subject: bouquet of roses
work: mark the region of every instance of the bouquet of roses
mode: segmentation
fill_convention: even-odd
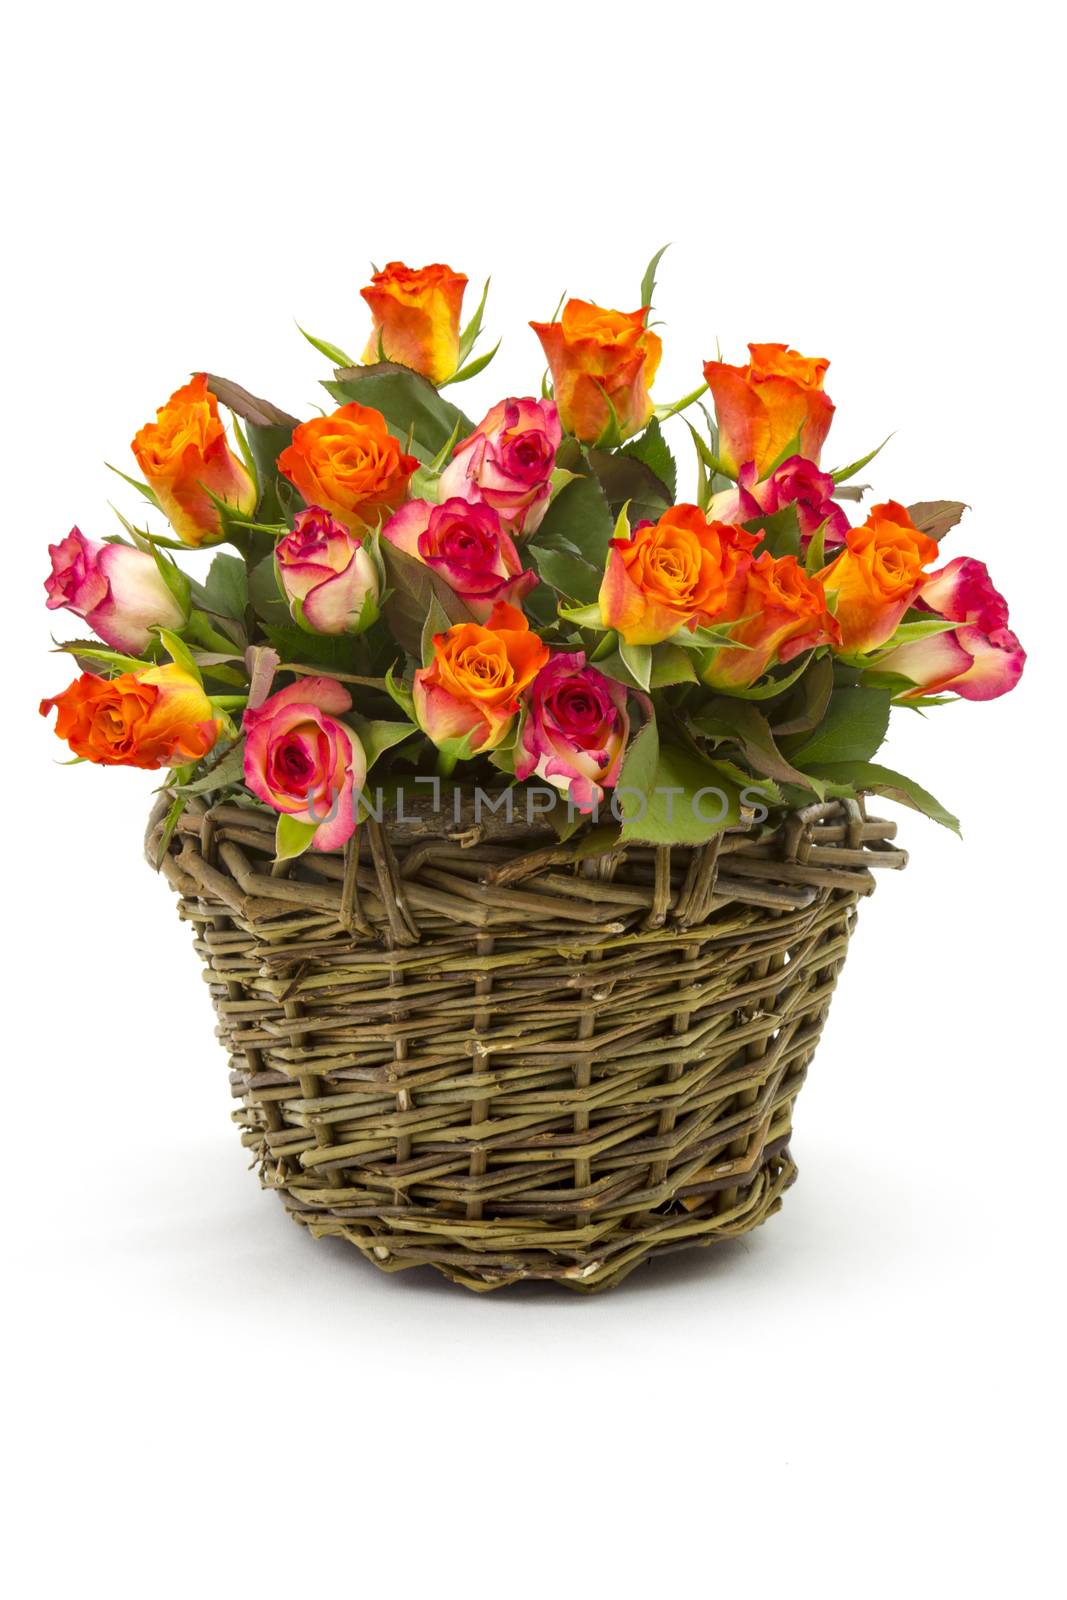
[[[588,820],[608,839],[695,843],[730,825],[826,798],[887,793],[954,827],[956,821],[915,782],[874,762],[893,710],[996,697],[1016,684],[1026,658],[983,562],[942,556],[940,544],[966,509],[954,501],[875,505],[854,525],[845,509],[864,494],[852,481],[878,451],[830,471],[820,461],[835,409],[824,386],[828,362],[774,343],[750,344],[747,362],[705,361],[701,386],[671,405],[652,401],[662,342],[649,319],[660,251],[642,281],[639,309],[625,313],[570,299],[552,321],[530,323],[548,361],[539,396],[500,398],[476,425],[442,391],[485,370],[495,351],[475,357],[487,296],[461,331],[465,277],[440,264],[417,270],[392,262],[361,291],[374,319],[361,362],[307,334],[335,370],[323,384],[336,409],[301,421],[228,381],[198,372],[132,440],[141,479],[126,479],[169,524],[169,534],[121,519],[122,531],[95,541],[76,529],[52,547],[47,604],[79,615],[98,637],[62,643],[83,671],[64,691],[41,703],[78,760],[165,770],[171,805],[163,848],[191,795],[268,807],[277,814],[278,859],[344,846],[371,800],[368,785],[426,781],[540,791],[544,813],[564,838]],[[696,448],[696,496],[679,503],[676,466],[663,425],[676,416]],[[228,543],[200,579],[185,574],[172,552]],[[219,405],[232,413],[232,444]]]

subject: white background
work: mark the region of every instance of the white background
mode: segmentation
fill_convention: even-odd
[[[102,1590],[116,1597],[234,1592],[556,1594],[1044,1595],[1055,1588],[1063,1416],[1057,1342],[1063,1118],[1058,892],[1063,720],[1050,688],[1063,669],[1062,41],[1045,6],[404,5],[141,4],[22,8],[9,23],[4,145],[12,170],[3,303],[6,539],[6,743],[4,1188],[7,1241],[7,1557],[18,1599]],[[325,370],[292,321],[359,352],[368,260],[444,261],[493,284],[486,324],[506,337],[494,368],[457,396],[477,416],[500,394],[536,388],[541,356],[526,319],[547,317],[562,290],[632,310],[647,256],[669,238],[658,300],[666,349],[656,396],[684,393],[716,346],[737,361],[747,340],[781,339],[832,359],[828,386],[838,410],[826,459],[835,466],[899,430],[869,475],[877,498],[962,497],[973,507],[949,549],[988,560],[1031,658],[1019,691],[995,703],[903,717],[882,759],[914,775],[964,817],[965,843],[906,811],[898,815],[913,862],[869,903],[797,1121],[800,1180],[777,1219],[746,1241],[654,1265],[600,1299],[521,1291],[479,1299],[432,1278],[379,1276],[351,1248],[306,1237],[246,1172],[199,966],[165,888],[138,857],[151,775],[69,767],[35,704],[72,675],[48,650],[44,547],[75,523],[99,538],[135,499],[101,462],[132,468],[127,440],[192,369],[212,368],[306,416]]]

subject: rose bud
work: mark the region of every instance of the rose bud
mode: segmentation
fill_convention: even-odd
[[[389,262],[384,270],[373,275],[371,284],[359,291],[373,314],[373,328],[363,356],[364,363],[373,364],[384,358],[411,368],[439,386],[455,375],[459,361],[461,305],[468,278],[439,263],[414,270],[399,262]]]
[[[202,759],[215,744],[221,726],[200,683],[180,666],[168,664],[106,679],[87,673],[80,676],[63,693],[40,702],[40,714],[47,715],[54,706],[57,710],[55,733],[67,742],[76,756],[94,763],[152,769],[179,766]]]
[[[739,470],[735,487],[712,496],[708,517],[727,523],[744,522],[780,511],[791,505],[796,507],[802,547],[806,546],[818,529],[823,526],[824,548],[831,549],[844,544],[850,525],[842,507],[832,499],[834,484],[831,474],[822,472],[812,461],[794,455],[785,461],[763,482],[757,483],[756,462],[747,462]]]
[[[626,687],[586,664],[584,652],[554,654],[530,686],[515,764],[515,776],[521,780],[537,775],[569,795],[570,802],[581,812],[590,812],[603,800],[604,790],[616,784],[629,732]]]
[[[458,444],[439,482],[441,500],[457,496],[490,505],[516,538],[534,532],[542,521],[550,499],[552,473],[562,435],[557,407],[553,402],[524,398],[503,400],[494,406],[472,434]]]
[[[190,548],[213,543],[225,536],[216,500],[222,500],[238,516],[251,517],[258,502],[255,483],[241,460],[228,447],[216,397],[208,390],[206,374],[200,373],[173,394],[165,406],[158,410],[156,421],[141,428],[132,442],[133,453],[148,484],[179,539]]]
[[[574,299],[566,302],[560,323],[529,323],[540,340],[552,374],[555,399],[563,426],[578,439],[589,443],[610,439],[615,421],[622,439],[644,429],[654,410],[649,393],[662,354],[660,336],[646,327],[647,307],[628,314]]]
[[[818,574],[827,594],[836,597],[835,617],[840,628],[842,649],[849,654],[869,653],[887,642],[920,592],[925,575],[922,569],[938,556],[938,544],[914,526],[906,509],[895,501],[873,506],[864,525],[849,530],[843,551]]]
[[[516,606],[538,581],[536,573],[524,570],[514,543],[502,527],[499,516],[490,506],[453,497],[436,506],[422,500],[411,500],[401,507],[384,527],[383,538],[437,572],[480,622],[485,622],[496,603],[503,601]]]
[[[291,442],[278,457],[278,468],[294,485],[308,504],[323,508],[353,532],[375,525],[407,498],[409,481],[419,464],[417,458],[404,454],[379,411],[350,402],[328,416],[314,418],[295,427]]]
[[[258,708],[245,710],[243,721],[246,738],[244,769],[246,786],[272,809],[302,823],[317,826],[311,847],[329,851],[343,846],[355,830],[357,800],[365,782],[367,765],[363,747],[356,733],[334,716],[351,708],[351,694],[337,681],[327,677],[306,677],[271,696]]]
[[[324,634],[361,633],[376,620],[381,586],[377,566],[358,535],[352,533],[320,506],[310,506],[295,516],[293,530],[279,541],[275,553],[280,581],[295,620],[314,632]]]
[[[789,661],[807,649],[839,642],[837,624],[827,608],[825,594],[819,581],[806,575],[793,556],[776,558],[764,551],[744,572],[744,581],[733,587],[726,606],[714,620],[717,628],[733,620],[730,637],[740,648],[725,646],[715,650],[703,664],[701,676],[711,687],[727,691],[749,687],[758,681],[771,666]]]
[[[629,645],[651,645],[667,639],[684,626],[691,630],[714,621],[726,602],[728,593],[746,567],[759,537],[733,525],[710,524],[698,506],[683,504],[669,508],[657,522],[639,524],[629,539],[611,539],[609,556],[599,598],[603,626],[615,629]]]
[[[763,478],[793,441],[799,439],[799,454],[816,465],[835,410],[822,385],[829,361],[822,358],[805,358],[781,343],[749,344],[750,362],[738,368],[719,361],[705,363],[704,375],[714,401],[719,433],[719,457],[730,472],[736,473],[743,463],[755,462],[757,478]]]
[[[150,554],[124,544],[97,543],[88,539],[76,527],[58,544],[48,546],[53,571],[45,581],[48,610],[64,607],[85,620],[105,644],[125,654],[139,655],[148,645],[153,627],[176,629],[185,621],[185,614]]]
[[[879,669],[910,678],[917,687],[899,698],[906,699],[949,692],[970,700],[990,700],[1010,691],[1020,679],[1027,656],[1016,635],[1008,628],[1008,604],[992,583],[985,563],[962,556],[928,577],[918,596],[919,607],[961,625],[954,629],[900,646],[879,661]]]
[[[530,628],[524,614],[503,602],[494,607],[486,624],[459,624],[433,638],[434,657],[430,666],[416,671],[412,690],[418,724],[436,745],[469,737],[471,751],[490,751],[503,741],[518,710],[522,694],[549,658],[548,648]]]

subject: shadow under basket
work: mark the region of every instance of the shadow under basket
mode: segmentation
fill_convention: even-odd
[[[745,1233],[774,1213],[797,1173],[789,1151],[793,1105],[818,1041],[872,867],[904,867],[893,823],[867,818],[859,802],[822,803],[788,815],[776,830],[739,827],[700,847],[629,846],[582,857],[582,846],[487,813],[475,824],[470,799],[453,813],[362,825],[344,853],[313,852],[274,867],[274,815],[251,806],[189,804],[161,863],[203,959],[240,1109],[233,1114],[265,1186],[280,1191],[292,1216],[318,1236],[342,1236],[386,1272],[424,1264],[477,1291],[537,1278],[588,1291],[613,1286],[648,1257]],[[160,847],[166,796],[148,824],[147,851],[154,865]]]

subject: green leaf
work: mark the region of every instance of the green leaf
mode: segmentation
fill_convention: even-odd
[[[767,550],[776,558],[788,555],[799,557],[801,548],[801,535],[796,504],[790,504],[773,513],[746,521],[743,525],[747,531],[761,533],[761,544],[757,553]]]
[[[747,702],[717,696],[706,709],[702,709],[692,720],[693,728],[704,735],[720,740],[724,739],[736,742],[755,772],[778,781],[812,788],[821,796],[821,787],[806,776],[779,749],[767,719],[755,706]]]
[[[650,260],[642,278],[640,288],[640,305],[645,308],[651,308],[656,285],[656,273],[660,262],[666,250],[670,247],[669,243],[659,249]]]
[[[718,772],[710,762],[691,753],[660,744],[655,722],[651,720],[638,734],[625,758],[616,791],[616,803],[622,810],[621,841],[657,844],[702,844],[740,819],[740,789]]]
[[[844,467],[832,470],[831,476],[836,484],[845,482],[859,472],[877,456],[893,436],[892,432],[882,443],[863,456]]]
[[[417,661],[421,661],[422,632],[433,599],[435,595],[449,625],[473,621],[472,613],[448,585],[425,564],[386,540],[382,542],[381,549],[390,587],[384,606],[385,620],[393,636],[406,652]]]
[[[619,655],[637,684],[646,691],[650,688],[650,681],[652,665],[652,651],[649,645],[631,645],[622,640],[619,645]]]
[[[240,557],[224,553],[219,553],[213,559],[203,588],[207,609],[216,614],[239,620],[243,618],[249,602],[249,582],[247,565]]]
[[[161,627],[150,629],[160,640],[172,661],[195,679],[197,683],[202,683],[201,672],[192,653],[184,641],[172,631]]]
[[[827,655],[820,655],[805,663],[795,687],[795,692],[784,706],[773,708],[773,731],[777,739],[791,735],[808,733],[814,730],[823,719],[834,685],[834,671],[832,659]]]
[[[339,347],[327,341],[318,339],[297,323],[298,330],[309,343],[329,360],[333,366],[346,368],[358,364]]]
[[[537,545],[529,545],[526,550],[543,582],[549,584],[562,595],[588,605],[596,601],[604,573],[595,569],[579,557],[563,550],[546,550]]]
[[[257,617],[265,623],[275,627],[287,628],[291,621],[289,604],[280,587],[274,554],[271,554],[250,569],[247,580],[249,601]]]
[[[304,503],[296,490],[278,473],[277,458],[291,441],[294,428],[299,425],[299,420],[270,402],[253,395],[238,384],[214,374],[208,374],[208,386],[217,399],[246,424],[247,441],[255,463],[259,494],[255,520],[265,524],[281,521],[285,510],[299,509]]]
[[[954,526],[958,524],[968,507],[963,502],[941,501],[915,503],[907,508],[914,525],[931,538],[938,541]]]
[[[856,795],[866,792],[880,794],[915,809],[958,834],[960,830],[959,820],[944,808],[937,799],[912,780],[890,769],[869,762],[845,762],[821,764],[813,773],[826,781],[828,794],[834,795]]]
[[[244,755],[245,747],[243,738],[232,746],[210,770],[195,780],[180,786],[180,792],[185,795],[208,794],[227,787],[244,783]]]
[[[498,340],[496,344],[487,352],[462,366],[453,376],[442,383],[442,387],[466,381],[474,377],[484,370],[494,358],[500,347],[502,341]]]
[[[264,632],[270,644],[280,654],[282,670],[294,665],[309,666],[328,675],[345,672],[354,665],[354,638],[347,634],[334,635],[316,634],[304,630],[288,621],[283,625],[264,624]]]
[[[868,761],[883,743],[888,727],[892,696],[887,690],[858,687],[835,689],[830,697],[823,720],[810,736],[790,752],[790,759],[806,772],[826,763]]]
[[[625,448],[614,453],[592,448],[587,453],[588,462],[606,497],[611,513],[616,517],[624,506],[629,506],[631,524],[644,520],[657,521],[673,500],[672,492],[651,467],[638,456],[628,454]]]
[[[537,546],[543,549],[564,548],[582,557],[594,570],[603,573],[608,553],[609,543],[614,533],[614,519],[607,500],[598,480],[594,476],[577,477],[563,489],[552,502],[537,532]]]
[[[421,664],[424,668],[431,665],[434,653],[433,642],[434,636],[448,631],[451,625],[451,621],[436,593],[431,593],[420,637],[420,656]]]
[[[677,492],[677,464],[664,436],[659,422],[654,416],[644,431],[625,445],[619,453],[623,457],[636,460],[645,465],[656,478],[666,492],[668,505],[675,501]]]
[[[325,381],[324,386],[340,405],[354,401],[380,411],[394,436],[425,464],[431,463],[458,428],[458,437],[465,437],[474,431],[474,424],[457,408],[446,401],[425,377],[396,363],[382,362],[373,365],[338,368],[333,381]]]
[[[770,676],[746,688],[734,688],[730,690],[719,690],[720,693],[745,701],[759,701],[775,698],[786,691],[802,676],[812,658],[807,654],[797,666],[783,677],[777,678]]]
[[[318,830],[318,825],[299,821],[284,813],[279,813],[277,821],[275,856],[278,861],[293,859],[304,853],[311,845]]]
[[[368,771],[373,767],[378,758],[389,750],[416,735],[421,735],[421,729],[412,721],[398,723],[386,720],[366,719],[353,712],[349,712],[345,719],[355,729],[365,754]]]

